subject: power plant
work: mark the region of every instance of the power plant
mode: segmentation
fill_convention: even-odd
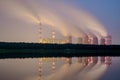
[[[111,45],[112,43],[112,37],[110,35],[101,37],[100,40],[96,37],[98,36],[92,35],[88,35],[86,34],[81,37],[76,38],[76,43],[79,44],[84,44],[88,45],[86,44],[93,45]],[[75,36],[69,35],[64,37],[64,39],[57,39],[56,36],[57,32],[56,34],[55,30],[52,30],[51,34],[51,38],[43,38],[42,29],[42,25],[40,22],[40,27],[38,33],[39,31],[39,43],[43,43],[58,44],[74,44],[73,41],[73,37]],[[92,65],[96,65],[98,62],[99,60],[101,63],[102,64],[107,64],[105,65],[110,66],[112,58],[111,60],[111,57],[107,56],[101,57],[94,57],[90,56],[92,57],[78,57],[77,60],[78,63],[82,63],[84,66],[88,66],[92,64]],[[51,58],[52,60],[51,59],[52,65],[51,63],[52,67],[51,69],[53,74],[54,72],[55,74],[56,64],[57,62],[55,58]],[[40,65],[39,68],[39,80],[42,80],[42,63],[43,65],[42,60],[40,60],[39,65]],[[74,62],[72,60],[72,58],[65,58],[65,63],[69,65],[70,67]]]
[[[93,35],[89,35],[85,34],[86,35],[81,36],[83,37],[79,37],[75,40],[77,40],[76,43],[78,44],[82,44],[97,45],[111,45],[112,43],[112,37],[109,35],[101,37],[101,38],[102,39],[98,40],[97,36]],[[42,35],[43,37],[42,31],[45,31],[43,30],[42,29],[42,23],[40,23],[39,32],[38,30],[39,34],[39,42],[42,43],[58,44],[72,44],[73,43],[74,45],[73,41],[72,41],[74,36],[70,35],[67,36],[63,39],[58,39],[56,38],[56,34],[55,30],[52,30],[51,34],[51,38],[43,38]],[[98,57],[85,57],[83,58],[78,58],[78,62],[82,62],[86,64],[93,63],[97,63],[98,59]],[[101,62],[106,64],[110,65],[111,61],[111,57],[101,57]],[[66,61],[67,63],[72,64],[72,58],[67,58]]]
[[[30,28],[30,30],[28,34],[31,38],[32,35],[32,39],[28,37],[25,37],[25,41],[31,39],[31,43],[33,41],[37,42],[36,40],[38,40],[38,43],[36,47],[38,49],[33,49],[32,52],[36,51],[37,55],[41,56],[45,54],[41,51],[44,51],[50,55],[48,52],[52,53],[56,55],[59,53],[63,53],[58,51],[61,51],[55,48],[51,49],[50,46],[53,46],[50,44],[67,44],[64,46],[68,46],[71,44],[78,44],[95,47],[95,45],[104,45],[108,46],[112,44],[112,36],[108,33],[103,24],[96,18],[88,12],[91,10],[87,11],[81,9],[80,10],[80,6],[76,6],[72,5],[72,2],[68,2],[64,0],[35,0],[6,0],[1,0],[1,4],[2,4],[0,8],[2,12],[4,23],[0,26],[4,26],[9,27],[11,25],[5,25],[6,21],[13,20],[11,26],[13,26],[11,29],[16,27],[17,30],[19,28],[15,26],[17,26],[22,23],[21,28],[19,29],[24,29],[27,24]],[[36,59],[38,60],[37,65],[37,70],[38,74],[36,79],[27,79],[30,80],[41,80],[100,80],[95,78],[97,77],[95,76],[99,77],[104,73],[108,66],[109,67],[112,63],[112,58],[109,56],[88,56],[90,57],[85,56],[83,57],[55,57],[45,58],[47,57]],[[91,53],[95,51],[97,52],[97,50],[92,51],[92,49],[90,50],[85,50],[87,49],[81,50],[77,49],[73,49],[74,47],[72,49],[66,48],[61,50],[62,51],[66,53],[68,55],[76,50],[77,54],[82,54],[82,52],[85,52],[90,51]],[[33,28],[37,28],[35,27],[39,25],[39,27],[35,30],[38,34],[38,39],[37,38],[35,33],[35,35],[30,32],[34,31]],[[47,52],[46,50],[41,48],[41,46],[44,47],[42,44],[48,44],[48,50]],[[7,38],[3,37],[7,34],[5,34],[2,38],[8,39],[10,36]],[[39,50],[39,44],[41,44],[40,46],[41,50]],[[32,76],[34,76],[34,72],[32,72]],[[21,40],[24,38],[21,33],[20,35],[23,37]],[[85,4],[81,6],[84,8]],[[17,39],[21,38],[19,35],[16,37],[20,37]],[[20,48],[24,48],[21,45]],[[5,49],[1,49],[2,52]],[[55,49],[55,52],[51,50]],[[29,53],[26,50],[25,53]],[[15,20],[17,23],[14,24]],[[29,71],[28,64],[27,66],[27,67]],[[22,31],[24,32],[23,34],[27,31]],[[25,49],[29,51],[31,50],[27,49]],[[12,53],[12,50],[9,51]],[[9,40],[13,40],[15,39],[11,39]],[[93,79],[90,78],[93,77]],[[32,55],[34,54],[29,54]],[[48,63],[50,64],[45,64]],[[86,9],[87,10],[87,6]]]

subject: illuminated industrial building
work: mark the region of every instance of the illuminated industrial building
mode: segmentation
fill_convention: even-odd
[[[96,45],[100,45],[98,44],[103,45],[108,45],[112,44],[112,39],[110,35],[109,35],[105,37],[101,37],[100,42],[99,42],[98,38],[94,35],[85,35],[82,37],[78,37],[76,40],[77,44],[85,44]],[[51,38],[43,38],[42,31],[42,25],[40,22],[39,35],[39,42],[42,43],[58,44],[69,44],[73,43],[72,40],[73,37],[71,35],[67,36],[63,39],[60,39],[56,38],[56,32],[53,30],[51,33]],[[108,57],[104,56],[106,57],[102,56],[104,57],[92,57],[92,56],[90,57],[78,57],[77,60],[78,63],[81,63],[85,66],[89,66],[91,64],[95,64],[93,65],[97,64],[97,63],[99,59],[100,58],[101,65],[102,64],[110,65],[111,63],[111,57],[107,56]],[[43,72],[42,67],[43,62],[45,62],[47,60],[48,63],[49,61],[52,62],[51,67],[52,65],[51,69],[53,73],[56,71],[56,66],[57,60],[54,58],[49,59],[45,58],[41,59],[43,60],[39,60],[39,80],[42,80],[42,70]],[[65,58],[65,60],[63,60],[67,63],[65,64],[69,64],[69,66],[72,65],[72,58]]]
[[[107,45],[111,45],[112,43],[112,37],[109,35],[104,38],[105,40],[105,44]]]

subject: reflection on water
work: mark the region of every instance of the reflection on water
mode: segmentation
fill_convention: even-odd
[[[63,58],[43,58],[25,59],[10,59],[0,60],[0,72],[1,70],[0,76],[0,80],[98,80],[106,71],[109,66],[110,66],[111,62],[111,57],[79,57],[67,58],[61,57]]]

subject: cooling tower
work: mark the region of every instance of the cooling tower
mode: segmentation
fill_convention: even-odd
[[[88,36],[86,35],[85,34],[82,38],[82,44],[89,44],[88,40]]]
[[[89,43],[89,44],[96,45],[98,44],[98,38],[95,36],[89,36],[89,41],[88,39]],[[88,63],[96,64],[98,61],[98,57],[88,57]]]
[[[95,36],[89,36],[89,40],[88,38],[89,44],[92,44],[97,45],[98,43],[98,38]]]
[[[107,45],[111,45],[112,43],[112,37],[109,35],[104,38],[105,40],[105,44]]]
[[[100,40],[100,45],[105,45],[105,39],[102,37]]]
[[[98,44],[98,39],[95,35],[93,38],[93,42],[91,43],[95,44]]]
[[[109,35],[103,38],[101,38],[100,44],[103,45],[111,45],[112,43],[112,37]],[[106,63],[104,64],[110,65],[111,63],[112,58],[108,56],[107,57],[105,56],[106,57],[101,57],[101,63]]]
[[[67,43],[71,44],[72,42],[72,36],[67,36],[66,39],[66,43]]]

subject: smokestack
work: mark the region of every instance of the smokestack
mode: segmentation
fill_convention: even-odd
[[[109,35],[105,37],[105,44],[107,45],[111,45],[112,43],[112,37]]]
[[[40,21],[39,26],[38,32],[39,36],[39,43],[42,43],[42,23]]]
[[[98,38],[95,36],[89,36],[89,40],[88,38],[89,44],[96,44],[97,46],[98,42]]]

